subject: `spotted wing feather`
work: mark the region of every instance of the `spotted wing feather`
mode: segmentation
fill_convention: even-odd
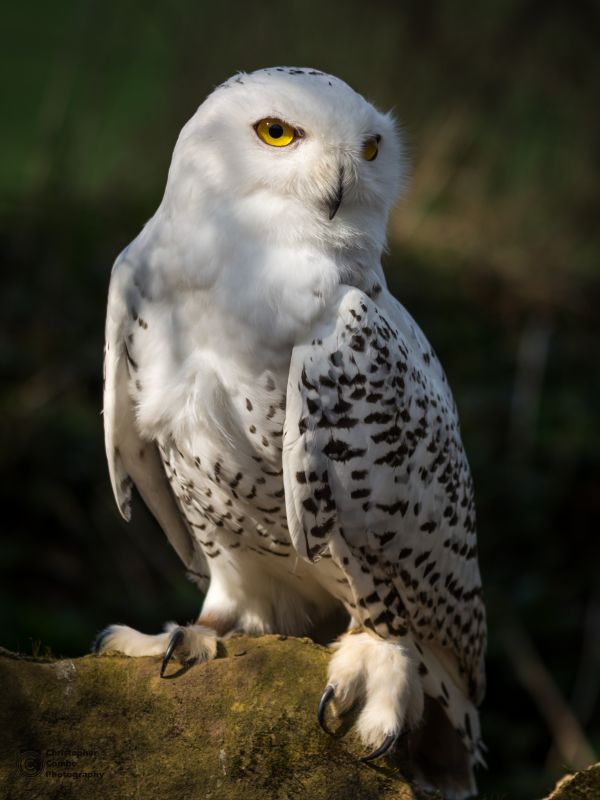
[[[485,623],[476,553],[475,518],[471,477],[461,441],[456,411],[442,368],[416,324],[403,308],[390,303],[386,311],[356,288],[342,287],[330,315],[312,331],[310,340],[294,348],[290,369],[283,457],[288,520],[294,545],[303,557],[314,561],[328,550],[351,583],[358,619],[384,636],[404,636],[410,630],[417,640],[444,651],[466,693],[477,702],[483,691],[482,657],[485,644]]]

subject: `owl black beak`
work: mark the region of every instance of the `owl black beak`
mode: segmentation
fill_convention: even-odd
[[[329,210],[329,221],[333,220],[339,209],[343,199],[343,193],[344,169],[341,165],[338,175],[338,182],[335,194],[327,201],[327,206]]]

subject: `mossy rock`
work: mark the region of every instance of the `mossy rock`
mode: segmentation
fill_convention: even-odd
[[[341,739],[326,735],[317,725],[316,710],[326,677],[327,650],[309,640],[269,636],[257,638],[237,637],[225,642],[217,659],[191,668],[170,679],[160,679],[158,659],[108,655],[53,661],[20,657],[0,650],[0,782],[10,799],[123,798],[153,797],[191,800],[207,798],[241,800],[310,798],[378,800],[407,800],[427,796],[412,789],[396,768],[360,764],[361,745],[348,732]]]
[[[563,778],[549,797],[548,800],[600,800],[600,764],[596,764],[585,770],[573,775],[569,775]]]
[[[397,764],[362,764],[358,757],[365,752],[345,723],[335,736],[326,735],[316,724],[316,707],[325,682],[329,652],[310,640],[267,636],[232,638],[220,646],[218,658],[161,680],[156,658],[133,659],[112,655],[57,660],[22,657],[0,648],[0,776],[1,796],[10,800],[82,800],[153,797],[163,800],[326,800],[417,800],[441,797],[412,787],[403,776],[401,753]],[[600,764],[563,782],[552,795],[552,800],[597,800],[600,796]]]

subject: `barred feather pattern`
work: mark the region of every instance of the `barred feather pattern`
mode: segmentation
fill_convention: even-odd
[[[383,637],[410,638],[418,652],[419,673],[425,679],[437,652],[456,676],[454,704],[464,709],[453,722],[471,752],[477,751],[476,720],[470,705],[479,702],[484,691],[483,660],[486,638],[485,618],[477,556],[473,484],[461,440],[456,410],[440,363],[411,317],[399,304],[390,303],[388,314],[360,290],[347,288],[340,293],[335,323],[316,327],[311,341],[294,349],[290,373],[283,460],[290,531],[295,547],[312,562],[329,551],[350,582],[360,623]],[[430,693],[446,708],[451,707],[451,680],[440,680]]]

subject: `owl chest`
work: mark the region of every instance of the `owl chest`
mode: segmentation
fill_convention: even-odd
[[[292,550],[287,524],[281,458],[281,452],[266,454],[265,450],[277,448],[278,437],[273,437],[273,425],[268,429],[260,424],[252,424],[256,428],[257,446],[245,450],[224,448],[222,441],[205,440],[200,447],[192,451],[172,437],[159,445],[166,473],[182,510],[198,542],[209,559],[215,558],[227,551],[251,551],[260,555],[274,555],[284,559]]]
[[[130,391],[137,407],[136,417],[142,436],[157,442],[169,480],[183,513],[209,559],[222,548],[254,548],[259,552],[275,552],[282,557],[291,549],[286,519],[282,463],[282,446],[290,349],[258,341],[252,331],[240,331],[233,323],[197,307],[178,306],[179,318],[162,313],[161,308],[149,303],[141,305],[133,339],[127,344],[130,358]]]
[[[195,537],[209,559],[218,557],[224,550],[250,550],[255,553],[285,558],[292,550],[286,518],[282,462],[282,445],[285,408],[284,378],[267,369],[226,388],[223,377],[211,370],[197,373],[189,384],[186,394],[186,411],[184,416],[172,407],[172,416],[156,438],[170,483]]]
[[[159,445],[167,476],[197,543],[206,557],[212,575],[221,569],[227,571],[233,564],[236,571],[236,580],[241,580],[240,574],[263,575],[269,580],[275,578],[285,583],[302,581],[315,592],[325,592],[351,607],[353,600],[348,581],[327,552],[322,553],[322,558],[317,564],[308,565],[299,558],[290,537],[287,519],[280,446],[274,444],[277,454],[273,459],[262,441],[263,429],[267,442],[276,425],[283,429],[283,420],[277,415],[279,422],[274,422],[275,417],[269,418],[269,427],[263,428],[258,419],[253,423],[261,440],[252,455],[206,446],[201,457],[179,447],[174,440]]]

